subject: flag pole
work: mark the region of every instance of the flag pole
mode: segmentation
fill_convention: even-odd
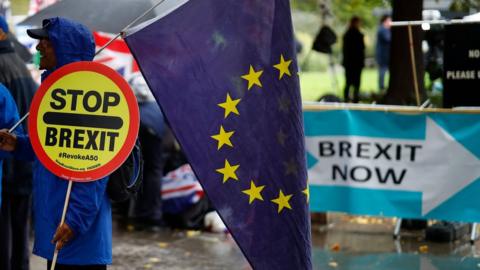
[[[103,46],[97,51],[95,55],[97,55],[101,52],[113,42],[117,39],[127,30],[133,25],[143,18],[154,9],[165,1],[166,0],[161,0],[159,1],[149,9],[142,14],[126,26],[117,34],[112,38]]]
[[[166,0],[160,0],[154,5],[126,26],[115,36],[112,38],[94,54],[96,56],[99,54],[112,43],[117,39],[127,30],[133,25],[146,16],[150,12],[164,2]],[[29,111],[16,123],[15,123],[13,127],[9,129],[9,133],[13,132],[29,115]]]

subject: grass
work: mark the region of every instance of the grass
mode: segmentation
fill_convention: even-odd
[[[337,78],[337,89],[334,89],[332,85],[332,80],[331,73],[328,71],[323,72],[317,71],[308,71],[304,72],[300,72],[300,76],[301,92],[303,101],[315,101],[322,96],[326,94],[333,94],[343,99],[343,89],[345,85],[345,79],[343,73],[337,72],[336,76]],[[365,93],[378,92],[378,73],[376,69],[364,69],[362,73],[361,85],[360,92]]]

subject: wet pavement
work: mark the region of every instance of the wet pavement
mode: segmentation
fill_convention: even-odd
[[[312,225],[313,243],[313,255],[314,269],[361,270],[410,270],[465,270],[480,269],[480,241],[471,247],[467,236],[462,240],[451,243],[440,244],[424,241],[424,231],[402,232],[400,240],[394,240],[392,236],[395,221],[390,219],[359,217],[337,214],[329,214],[329,226]],[[153,269],[235,269],[243,270],[251,269],[230,235],[216,234],[192,231],[175,231],[164,229],[156,232],[115,230],[113,242],[113,265],[109,267],[110,270]],[[33,256],[31,270],[46,269],[45,262],[40,258]]]

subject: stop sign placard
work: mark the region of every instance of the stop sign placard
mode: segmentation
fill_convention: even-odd
[[[139,111],[135,96],[128,84],[117,72],[106,66],[95,62],[77,62],[65,66],[52,73],[42,84],[35,95],[30,109],[29,126],[29,135],[35,153],[44,166],[56,175],[67,180],[83,182],[97,180],[108,175],[118,168],[126,160],[134,145],[138,134],[139,124]]]

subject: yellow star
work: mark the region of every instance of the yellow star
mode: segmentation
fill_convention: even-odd
[[[306,197],[307,203],[309,202],[309,196],[310,196],[309,192],[309,188],[307,187],[306,189],[301,192],[304,193]]]
[[[237,180],[238,182],[238,178],[235,172],[239,167],[241,165],[230,165],[230,164],[226,158],[225,160],[225,164],[224,168],[217,169],[216,171],[221,174],[223,174],[223,183],[227,182],[227,180],[232,179]]]
[[[234,131],[228,132],[225,131],[223,127],[221,125],[219,134],[214,135],[210,137],[218,141],[218,149],[216,150],[220,150],[223,145],[227,145],[231,147],[233,147],[233,145],[230,140],[230,138],[234,133]]]
[[[275,68],[279,70],[279,81],[286,73],[288,76],[292,76],[291,75],[289,68],[290,64],[291,64],[292,60],[285,61],[283,54],[281,56],[280,63],[276,65],[274,65]]]
[[[241,100],[242,99],[238,99],[232,100],[229,94],[227,92],[227,97],[225,102],[217,105],[225,109],[225,114],[224,118],[226,119],[230,113],[234,113],[235,114],[240,115],[236,107]]]
[[[252,204],[256,198],[257,199],[262,201],[264,200],[261,194],[262,190],[266,187],[264,185],[262,186],[256,186],[252,180],[251,182],[250,189],[244,190],[242,191],[243,193],[248,195],[249,197],[249,204]]]
[[[250,90],[253,86],[254,85],[258,85],[256,86],[262,87],[262,85],[260,81],[260,76],[262,75],[263,71],[264,70],[255,71],[253,67],[253,66],[250,65],[249,73],[245,75],[244,75],[240,77],[248,81],[248,90]]]
[[[278,198],[271,200],[274,203],[278,205],[278,213],[280,213],[283,209],[284,208],[292,209],[290,205],[289,201],[293,195],[284,195],[282,190],[280,190]]]

